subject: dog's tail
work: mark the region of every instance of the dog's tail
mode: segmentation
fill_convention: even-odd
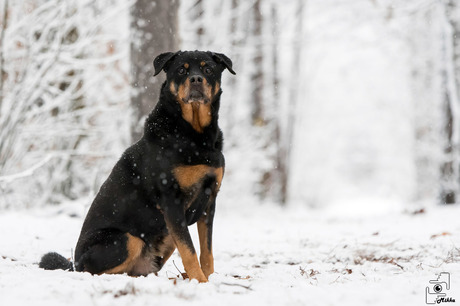
[[[54,252],[50,252],[42,256],[40,263],[39,262],[39,267],[44,269],[47,270],[53,270],[60,269],[65,270],[74,271],[73,265],[71,261],[67,260],[64,256]]]

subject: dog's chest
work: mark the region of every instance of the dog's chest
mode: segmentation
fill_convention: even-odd
[[[200,187],[207,178],[214,179],[217,190],[218,190],[221,184],[223,176],[223,167],[213,167],[206,165],[188,165],[184,166],[179,166],[173,169],[174,176],[178,183],[180,187],[183,191],[187,191],[195,189],[201,189]]]
[[[211,200],[215,198],[219,190],[223,176],[223,167],[213,167],[206,165],[194,165],[192,166],[182,166],[174,168],[173,173],[179,185],[184,197],[184,206],[187,224],[190,225],[196,222],[206,211],[211,202]]]

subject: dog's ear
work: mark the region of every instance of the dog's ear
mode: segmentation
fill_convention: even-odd
[[[221,53],[219,53],[211,52],[211,55],[215,61],[224,65],[229,71],[231,73],[234,75],[237,74],[233,71],[232,66],[232,62],[230,58],[229,58],[225,55]]]
[[[163,69],[166,72],[168,65],[169,62],[173,59],[175,55],[179,53],[181,51],[174,53],[173,52],[169,52],[163,53],[157,56],[154,60],[153,64],[155,69],[154,76],[158,75]]]

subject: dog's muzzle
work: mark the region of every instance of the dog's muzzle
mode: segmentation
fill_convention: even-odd
[[[194,75],[189,78],[190,84],[189,93],[184,102],[189,103],[194,102],[198,102],[205,103],[209,102],[209,98],[204,94],[204,80],[202,76],[198,75]]]

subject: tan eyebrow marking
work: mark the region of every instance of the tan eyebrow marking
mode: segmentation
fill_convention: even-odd
[[[189,68],[189,64],[187,63],[185,63],[184,66],[187,70]]]
[[[202,67],[206,65],[206,62],[204,61],[203,60],[200,64]]]

